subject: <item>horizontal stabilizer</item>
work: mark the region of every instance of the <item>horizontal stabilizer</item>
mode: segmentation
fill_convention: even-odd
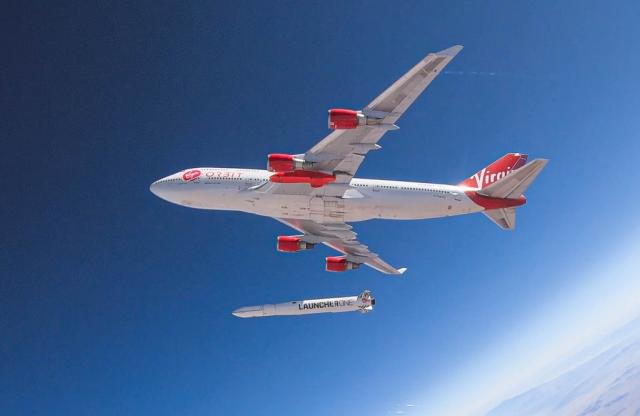
[[[488,186],[481,189],[478,193],[482,195],[494,198],[516,199],[520,197],[536,178],[549,161],[545,159],[537,159],[530,162]]]
[[[512,207],[507,208],[488,210],[481,212],[501,228],[507,230],[514,230],[516,223],[516,209]]]

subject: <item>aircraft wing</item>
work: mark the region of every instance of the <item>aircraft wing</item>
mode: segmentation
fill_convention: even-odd
[[[353,129],[335,130],[304,154],[304,160],[314,163],[313,170],[334,172],[337,178],[336,183],[349,183],[368,152],[381,148],[376,144],[388,130],[398,129],[395,123],[443,69],[462,49],[462,45],[457,45],[444,50],[428,55],[363,109],[363,113],[376,119],[376,125],[363,125]]]
[[[353,227],[343,222],[331,223],[319,223],[312,220],[275,218],[279,221],[291,227],[304,234],[304,240],[309,243],[322,243],[346,255],[346,259],[355,263],[365,264],[374,269],[386,274],[399,275],[403,274],[407,268],[401,268],[397,269],[381,259],[377,254],[369,251],[368,247],[357,240],[357,233],[353,231]]]

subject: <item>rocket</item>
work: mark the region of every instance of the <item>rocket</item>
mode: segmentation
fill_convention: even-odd
[[[294,301],[282,303],[243,307],[233,311],[233,315],[242,318],[249,318],[269,316],[279,316],[302,315],[325,313],[351,312],[358,311],[362,313],[367,313],[373,310],[375,303],[375,299],[369,290],[365,290],[359,296],[342,297]]]

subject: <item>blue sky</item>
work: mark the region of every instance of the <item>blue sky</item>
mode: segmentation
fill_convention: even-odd
[[[561,316],[569,313],[571,302],[563,303],[585,285],[585,271],[612,257],[637,235],[636,157],[640,152],[638,20],[640,8],[635,2],[370,2],[362,3],[325,2],[141,3],[134,5],[61,4],[54,6],[17,5],[3,13],[2,130],[3,134],[2,275],[0,282],[0,413],[5,414],[80,414],[227,415],[322,414],[335,410],[381,414],[421,411],[405,404],[429,400],[428,393],[466,376],[464,369],[480,368],[490,380],[495,370],[480,363],[499,345],[518,345],[518,334],[538,319],[552,301]],[[275,251],[275,236],[291,232],[275,220],[238,213],[190,210],[165,203],[147,191],[151,181],[191,166],[264,167],[268,152],[302,153],[326,135],[326,109],[363,106],[426,54],[457,44],[466,47],[399,122],[401,130],[388,134],[359,170],[359,176],[456,183],[510,150],[552,160],[527,195],[529,203],[519,211],[517,232],[503,232],[481,215],[416,222],[374,221],[356,224],[362,240],[394,264],[410,267],[403,279],[388,278],[367,268],[348,274],[325,274],[322,261],[329,248],[289,256]],[[371,288],[379,301],[375,313],[241,321],[230,314],[237,306],[352,293]],[[577,317],[566,324],[588,329],[590,322]],[[545,325],[531,325],[534,335],[544,339]]]

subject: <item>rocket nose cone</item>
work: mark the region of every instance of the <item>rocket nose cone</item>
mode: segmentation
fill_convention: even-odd
[[[247,312],[245,308],[238,308],[232,312],[233,315],[237,317],[244,318],[248,317]]]
[[[232,314],[237,317],[243,318],[247,318],[258,317],[263,315],[263,310],[262,306],[252,306],[246,307],[239,308],[233,311]]]

